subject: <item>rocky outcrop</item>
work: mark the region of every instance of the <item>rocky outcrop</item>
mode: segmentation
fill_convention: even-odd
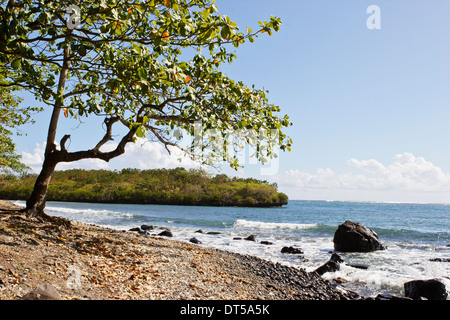
[[[173,237],[173,235],[171,231],[169,230],[165,230],[158,234],[159,236],[172,237]]]
[[[191,241],[189,242],[196,244],[201,244],[202,242],[196,238],[194,237],[188,240]]]
[[[340,268],[340,263],[345,261],[338,255],[339,254],[333,253],[329,260],[326,263],[315,270],[313,271],[317,273],[317,274],[322,275],[327,272],[334,272],[339,270]]]
[[[437,279],[431,279],[429,280],[415,280],[404,283],[405,296],[410,298],[415,299],[425,298],[429,300],[447,300],[447,292],[446,287],[444,283]]]
[[[366,227],[359,223],[347,221],[342,224],[338,226],[338,228],[335,233],[333,241],[335,250],[343,252],[370,252],[378,250],[383,250],[386,248],[378,241],[378,235],[372,230]]]
[[[248,241],[252,241],[256,242],[256,236],[255,235],[251,235],[243,239]]]
[[[291,246],[289,247],[284,247],[281,249],[281,253],[294,254],[302,254],[304,253],[301,249],[295,248]]]

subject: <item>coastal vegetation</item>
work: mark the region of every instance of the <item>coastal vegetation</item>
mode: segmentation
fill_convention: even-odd
[[[182,168],[174,169],[155,169],[151,170],[125,169],[119,171],[75,169],[55,172],[47,194],[47,201],[118,203],[191,205],[230,206],[268,207],[287,204],[288,196],[277,191],[277,185],[251,178],[244,179],[220,174],[214,176],[202,170],[195,169],[187,170]],[[2,177],[0,181],[0,198],[12,200],[25,200],[30,196],[36,177],[33,173],[19,177],[11,175]]]

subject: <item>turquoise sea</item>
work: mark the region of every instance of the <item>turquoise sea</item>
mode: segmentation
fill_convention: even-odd
[[[368,253],[340,253],[344,260],[339,271],[325,274],[326,279],[340,278],[348,281],[342,285],[365,296],[373,296],[379,293],[403,295],[403,283],[411,280],[441,278],[450,289],[450,262],[429,261],[432,259],[450,259],[450,204],[424,204],[318,201],[297,201],[291,200],[287,206],[276,208],[203,207],[187,206],[135,205],[49,202],[45,211],[49,214],[116,229],[125,230],[145,224],[171,228],[174,240],[189,241],[193,236],[202,242],[201,246],[218,248],[256,256],[269,260],[312,271],[327,261],[333,248],[333,237],[338,225],[348,220],[360,223],[374,230],[387,250]],[[283,246],[296,246],[304,252],[302,256],[285,254],[280,252]],[[244,238],[252,234],[256,236],[256,242],[233,239],[239,237]],[[367,269],[354,268],[354,265],[364,265]],[[272,245],[263,245],[260,241],[270,241]],[[200,228],[205,233],[196,233]],[[206,234],[213,231],[221,234]]]

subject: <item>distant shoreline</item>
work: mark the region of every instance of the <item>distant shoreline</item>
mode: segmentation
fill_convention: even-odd
[[[255,204],[251,205],[228,204],[224,204],[196,203],[195,204],[189,203],[162,203],[164,202],[159,203],[139,202],[103,201],[96,201],[74,200],[56,200],[51,198],[46,200],[48,202],[74,203],[99,204],[107,204],[130,205],[156,205],[179,206],[189,206],[193,207],[197,206],[202,207],[233,207],[246,208],[244,207],[253,208],[271,208],[282,207],[288,204],[288,203],[276,205]],[[2,199],[5,201],[11,202],[18,201],[22,201],[26,202],[26,199]]]
[[[277,191],[277,185],[251,178],[231,178],[223,174],[214,176],[201,170],[186,170],[182,168],[174,169],[159,169],[149,170],[127,169],[119,171],[73,169],[54,172],[46,197],[46,201],[124,204],[147,204],[170,205],[232,207],[278,207],[288,204],[288,195]],[[0,199],[21,200],[28,199],[33,189],[36,177],[35,175],[26,175],[19,178],[11,176],[0,181]]]

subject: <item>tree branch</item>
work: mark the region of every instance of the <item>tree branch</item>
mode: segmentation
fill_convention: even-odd
[[[104,123],[106,126],[106,132],[104,136],[100,142],[92,149],[98,151],[106,142],[111,141],[113,140],[112,135],[112,126],[120,119],[117,117],[114,117],[110,118],[105,118]]]
[[[60,144],[61,151],[67,151],[65,144],[66,143],[69,138],[70,140],[70,135],[63,135],[65,136],[61,139]]]
[[[95,148],[89,150],[83,151],[73,152],[71,153],[64,150],[57,152],[58,162],[71,162],[78,161],[84,159],[100,159],[108,162],[112,159],[121,155],[125,152],[125,147],[127,143],[132,142],[138,127],[129,130],[129,131],[122,139],[115,149],[109,152],[102,152],[97,148],[105,139],[108,134],[108,132],[105,136],[97,145]]]

